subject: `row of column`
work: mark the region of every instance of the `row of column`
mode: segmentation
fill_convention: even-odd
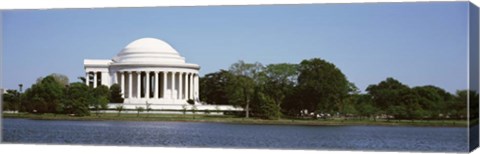
[[[123,98],[150,98],[157,99],[161,98],[168,99],[194,99],[198,90],[198,74],[187,72],[169,72],[147,71],[137,72],[134,71],[130,72],[117,72],[117,77],[115,82],[120,84],[122,92]]]
[[[87,86],[91,86],[93,84],[93,88],[95,88],[98,86],[96,85],[100,85],[102,84],[101,82],[102,76],[101,78],[102,73],[100,72],[95,72],[91,71],[86,73],[86,77],[85,78]],[[92,83],[90,83],[91,81]]]

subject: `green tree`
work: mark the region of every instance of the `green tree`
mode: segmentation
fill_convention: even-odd
[[[427,115],[427,114],[420,104],[421,98],[416,92],[410,89],[404,89],[406,90],[402,90],[400,94],[401,98],[401,104],[400,104],[405,110],[404,115],[394,115],[401,118],[407,118],[412,120],[413,122],[413,119],[421,119],[425,116]]]
[[[396,118],[402,118],[406,117],[407,113],[407,109],[406,109],[405,105],[393,105],[389,107],[388,107],[386,111],[388,113],[390,113],[386,115],[389,116],[387,115],[392,115]]]
[[[30,88],[25,91],[25,103],[23,103],[24,107],[28,112],[43,113],[57,113],[58,106],[59,106],[63,97],[64,93],[65,86],[61,83],[56,80],[53,76],[48,76],[41,79],[38,83],[34,84]]]
[[[249,119],[250,108],[250,104],[252,100],[254,94],[255,84],[261,82],[259,73],[264,69],[263,65],[257,62],[255,63],[246,63],[243,61],[238,62],[231,65],[229,70],[233,75],[232,79],[229,83],[227,87],[227,96],[230,102],[234,105],[238,105],[244,107],[245,113],[245,117]]]
[[[358,114],[357,108],[356,107],[357,99],[360,99],[357,97],[361,97],[357,94],[353,95],[351,95],[346,98],[342,103],[342,105],[340,111],[340,112],[344,114],[345,117],[356,115]]]
[[[124,110],[124,106],[122,105],[117,105],[115,109],[118,111],[118,115],[116,116],[120,116],[120,113]]]
[[[358,88],[354,83],[350,82],[348,84],[348,93],[351,95],[356,95],[360,94],[360,90]]]
[[[358,112],[356,108],[355,109],[355,104],[345,104],[344,109],[343,107],[343,112],[346,118],[348,116],[353,116],[358,114]]]
[[[450,113],[451,117],[458,119],[463,119],[467,117],[468,107],[467,109],[468,98],[469,96],[467,95],[473,95],[474,93],[473,91],[463,90],[457,90],[455,96],[454,95],[454,100],[450,105],[449,103]]]
[[[187,105],[185,104],[183,105],[182,106],[182,110],[184,117],[185,117],[187,109]]]
[[[124,102],[124,98],[122,96],[121,87],[117,84],[112,84],[110,88],[110,92],[109,101],[113,103],[122,103]]]
[[[149,116],[149,112],[152,111],[151,105],[150,102],[149,104],[147,100],[146,104],[147,118]]]
[[[62,99],[62,105],[58,109],[63,111],[65,113],[69,114],[73,114],[77,116],[82,116],[89,115],[90,113],[89,107],[91,101],[95,100],[89,87],[84,84],[80,82],[74,82],[76,83],[71,83],[64,91],[64,95]]]
[[[271,64],[266,67],[264,71],[265,77],[266,75],[266,80],[264,85],[264,93],[273,99],[274,103],[278,106],[276,108],[280,109],[280,108],[285,101],[285,99],[291,92],[292,94],[293,89],[296,84],[298,76],[298,64],[292,64],[282,63],[280,64]]]
[[[80,76],[76,78],[79,79],[82,83],[86,84],[86,78],[82,76]]]
[[[257,111],[258,116],[267,119],[274,119],[272,120],[279,119],[281,116],[280,107],[275,103],[274,99],[266,95],[261,92],[257,91],[254,95],[254,101],[252,102],[257,102],[254,104],[257,104],[258,108],[256,111]]]
[[[338,111],[344,115],[346,117],[349,115],[353,115],[357,114],[356,105],[355,105],[360,96],[360,92],[356,86],[355,85],[355,84],[350,82],[349,84],[348,82],[348,93],[347,97],[337,104]]]
[[[245,117],[249,119],[250,111],[250,103],[251,103],[254,92],[255,85],[254,80],[248,77],[244,76],[235,76],[231,83],[228,85],[227,90],[227,96],[230,101],[232,105],[236,105],[241,106],[244,108],[245,112]]]
[[[420,86],[412,88],[413,91],[420,97],[419,104],[424,112],[423,114],[431,118],[439,118],[439,115],[446,112],[445,111],[449,108],[446,107],[447,103],[447,102],[451,100],[451,94],[440,88],[435,86],[429,85],[425,86]]]
[[[140,112],[143,112],[144,110],[144,108],[142,107],[138,107],[138,106],[135,108],[137,112],[137,118],[139,116]]]
[[[108,108],[108,104],[109,102],[108,97],[101,97],[98,99],[98,103],[95,104],[99,104],[100,108],[98,109],[103,110],[107,110]],[[98,116],[98,111],[99,111],[97,108],[96,112],[97,110],[97,114]]]
[[[458,118],[458,115],[466,112],[464,104],[458,102],[466,102],[466,92],[459,91],[454,100],[451,94],[440,88],[432,85],[423,86],[419,86],[412,88],[409,87],[392,78],[388,78],[376,85],[371,85],[366,89],[373,97],[374,104],[382,110],[384,114],[392,115],[396,118],[407,119],[413,119],[434,118],[440,118],[440,115],[449,115]]]
[[[230,102],[227,96],[227,87],[230,82],[231,82],[233,75],[233,74],[225,70],[220,70],[219,72],[211,73],[207,74],[203,77],[200,78],[200,96],[202,101],[204,101],[209,104],[224,105],[230,104]]]
[[[310,111],[324,112],[331,113],[338,110],[337,106],[348,96],[349,88],[349,83],[345,76],[335,65],[324,60],[317,58],[308,60],[304,60],[300,63],[299,68],[300,73],[298,79],[298,93],[303,95],[302,96],[299,101],[302,103],[304,108]]]
[[[375,121],[377,119],[375,119],[377,112],[378,114],[378,110],[373,103],[372,96],[368,94],[359,94],[356,100],[356,105],[355,107],[359,115],[365,117],[373,117]]]
[[[240,76],[245,76],[253,79],[257,81],[256,79],[258,78],[259,72],[261,72],[265,69],[262,64],[258,62],[252,63],[246,63],[242,60],[241,60],[236,63],[232,64],[229,69],[229,73],[230,72],[235,75]]]
[[[284,103],[281,104],[281,108],[282,112],[284,115],[293,116],[299,116],[301,110],[307,109],[306,104],[301,101],[303,96],[303,95],[299,89],[300,88],[294,87],[291,92],[287,95],[286,96],[284,100]]]
[[[57,73],[53,73],[47,76],[49,77],[53,77],[55,81],[62,85],[62,86],[66,86],[69,85],[69,78],[65,75]],[[37,77],[37,83],[41,82],[44,78],[43,77],[39,77],[38,79]]]
[[[3,104],[3,110],[18,111],[20,110],[21,102],[20,100],[22,96],[21,95],[17,90],[7,90],[6,93],[3,94],[3,101],[2,106]]]
[[[192,105],[192,106],[191,110],[193,115],[193,119],[195,119],[195,116],[197,109],[196,105]]]
[[[90,103],[90,106],[92,106],[96,112],[97,117],[98,116],[100,110],[104,110],[108,108],[109,98],[111,93],[108,87],[104,85],[100,85],[93,89],[93,99]]]
[[[372,100],[375,107],[376,107],[384,114],[389,114],[393,115],[400,116],[406,115],[406,109],[403,102],[401,93],[405,93],[410,90],[409,87],[403,84],[397,80],[393,78],[387,78],[386,80],[382,81],[378,84],[369,85],[366,90],[368,94],[372,96]]]

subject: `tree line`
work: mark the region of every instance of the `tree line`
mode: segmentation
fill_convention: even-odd
[[[478,107],[478,93],[473,91],[459,90],[453,95],[441,88],[431,85],[410,87],[395,79],[390,77],[376,84],[372,84],[365,89],[366,93],[362,94],[354,84],[348,81],[347,77],[334,64],[319,58],[304,60],[297,64],[280,63],[263,66],[260,62],[246,63],[242,61],[232,64],[228,70],[221,70],[207,74],[200,78],[200,96],[202,101],[208,104],[220,104],[241,106],[246,111],[242,114],[246,117],[251,116],[268,119],[277,119],[283,117],[303,117],[312,115],[326,117],[339,116],[347,118],[362,118],[411,119],[466,119],[468,110],[467,102],[469,97],[472,108]],[[472,117],[478,117],[478,109],[470,112]]]
[[[452,94],[441,88],[431,85],[410,87],[393,78],[388,78],[376,84],[370,85],[365,89],[366,93],[361,93],[354,83],[348,81],[347,77],[334,64],[319,58],[302,60],[299,64],[280,63],[276,64],[270,64],[265,66],[258,62],[250,63],[239,61],[233,64],[227,69],[207,74],[200,78],[200,100],[209,104],[241,106],[244,110],[240,116],[270,119],[308,117],[314,115],[324,117],[340,116],[347,118],[362,118],[411,119],[466,119],[468,112],[473,119],[478,118],[478,93],[473,91],[459,90]],[[8,90],[3,96],[3,110],[36,113],[47,113],[83,115],[89,115],[91,111],[97,111],[106,109],[109,102],[123,103],[120,86],[116,83],[110,87],[100,85],[95,88],[85,85],[85,79],[81,78],[82,82],[69,83],[69,79],[64,75],[54,73],[45,77],[38,78],[36,83],[29,88],[23,93],[16,90]],[[467,101],[473,110],[468,110]]]
[[[77,82],[69,83],[69,79],[64,75],[54,73],[43,78],[38,78],[36,83],[34,84],[23,93],[16,90],[8,90],[3,96],[3,110],[7,110],[34,113],[44,113],[67,114],[78,116],[90,115],[90,110],[97,111],[107,109],[108,102],[123,102],[119,85],[115,84],[110,87],[104,85],[100,85],[95,88],[86,85],[85,82]]]

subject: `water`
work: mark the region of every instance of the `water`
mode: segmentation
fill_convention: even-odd
[[[14,143],[29,143],[103,145],[123,145],[177,147],[202,147],[276,149],[324,149],[347,150],[370,150],[393,151],[423,151],[466,152],[468,148],[466,128],[439,127],[359,126],[296,126],[274,125],[255,125],[187,122],[136,122],[114,121],[53,121],[18,119],[3,119],[3,142]]]

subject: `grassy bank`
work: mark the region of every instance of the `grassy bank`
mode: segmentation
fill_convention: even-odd
[[[167,121],[190,122],[213,122],[224,123],[247,124],[267,124],[290,125],[374,125],[397,126],[433,126],[456,127],[467,127],[467,121],[455,120],[413,120],[415,121],[407,120],[375,120],[377,121],[366,119],[344,120],[343,118],[323,120],[303,119],[290,119],[268,120],[252,118],[244,118],[226,115],[219,116],[217,115],[189,115],[167,114],[141,114],[138,116],[135,114],[122,114],[120,115],[112,113],[101,114],[97,116],[93,114],[89,116],[77,117],[66,115],[56,114],[48,114],[10,113],[3,113],[3,118],[21,118],[39,120],[95,120],[100,121],[104,120],[121,121]]]

